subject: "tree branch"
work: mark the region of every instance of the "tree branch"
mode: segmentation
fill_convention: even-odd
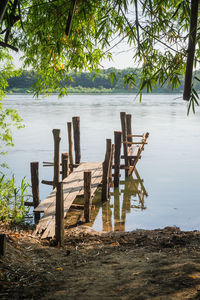
[[[76,0],[72,0],[71,6],[70,9],[68,16],[67,22],[65,30],[65,34],[68,36],[69,36],[72,22],[73,16],[75,9],[76,4]]]
[[[136,20],[136,24],[137,36],[138,50],[139,56],[140,54],[140,43],[139,32],[139,28],[138,13],[138,5],[137,0],[134,0],[135,6],[135,10]]]
[[[1,0],[0,5],[0,23],[2,21],[4,14],[6,10],[7,5],[9,1],[10,0]]]
[[[4,42],[0,41],[0,46],[4,47],[5,48],[9,48],[17,52],[18,52],[18,48],[15,47],[11,45]]]
[[[183,99],[188,101],[190,99],[191,93],[192,79],[194,60],[195,53],[196,37],[197,32],[198,12],[198,0],[191,0],[191,4],[190,23],[190,32],[189,37],[188,52],[186,66],[185,78],[184,87]]]

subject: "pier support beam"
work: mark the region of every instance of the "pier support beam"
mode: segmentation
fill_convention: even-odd
[[[31,175],[31,184],[32,188],[33,204],[34,208],[35,208],[40,204],[39,193],[39,162],[32,162],[30,163]],[[34,218],[35,224],[39,224],[38,223],[40,219],[40,213],[38,212],[34,212]]]
[[[128,172],[129,164],[128,153],[127,136],[127,127],[126,114],[125,112],[121,112],[120,114],[122,130],[122,134],[123,146],[124,152],[125,168],[125,177],[128,177]]]
[[[75,164],[80,164],[81,158],[80,141],[80,117],[73,117],[72,120],[73,125],[74,141],[75,160]]]
[[[53,179],[54,185],[53,187],[55,188],[59,182],[60,180],[60,139],[61,141],[60,134],[60,129],[53,129],[54,144],[54,177]]]
[[[109,165],[109,187],[113,186],[112,169],[114,154],[115,150],[115,146],[113,143],[111,146],[111,153]],[[110,190],[108,187],[108,194],[110,198]]]
[[[105,159],[103,163],[103,169],[102,186],[102,201],[107,201],[109,197],[109,179],[110,171],[111,157],[112,147],[112,143],[111,139],[107,139],[106,142],[106,152]]]
[[[68,146],[69,152],[69,164],[70,170],[72,173],[73,169],[73,163],[74,165],[73,158],[73,147],[72,132],[72,124],[71,122],[67,122],[68,136],[68,140],[69,148]]]
[[[122,137],[122,132],[120,131],[115,131],[114,134],[115,151],[114,154],[114,187],[118,187],[119,185],[120,166],[121,147]]]
[[[61,247],[63,243],[64,235],[64,210],[63,193],[63,184],[64,183],[60,182],[57,184],[56,199],[56,212],[55,221],[56,219],[55,226],[55,236],[59,247]]]
[[[126,114],[127,131],[127,141],[131,143],[132,143],[132,124],[131,119],[132,121],[132,115],[130,114]],[[132,146],[130,145],[132,144],[128,145],[128,146]]]
[[[69,170],[68,157],[68,153],[62,153],[62,180],[64,180],[69,174]]]
[[[91,171],[85,171],[84,174],[84,217],[86,222],[90,222],[91,208],[91,200],[92,202],[91,195]]]

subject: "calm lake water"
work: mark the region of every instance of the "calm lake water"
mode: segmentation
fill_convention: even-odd
[[[168,226],[177,226],[184,230],[200,229],[200,113],[187,117],[187,110],[186,103],[175,95],[144,95],[142,103],[134,99],[134,95],[72,95],[59,100],[56,95],[46,98],[33,99],[31,95],[9,95],[6,101],[8,107],[17,109],[24,120],[26,127],[20,131],[14,130],[14,136],[15,148],[9,150],[6,160],[10,167],[10,172],[15,172],[18,182],[25,176],[30,180],[29,166],[31,161],[40,161],[40,179],[52,180],[53,169],[49,167],[42,167],[42,161],[53,161],[53,147],[52,128],[60,128],[62,137],[61,148],[63,152],[68,152],[66,122],[71,121],[72,116],[81,116],[81,141],[82,161],[103,161],[105,153],[106,138],[113,138],[113,130],[121,130],[120,119],[120,112],[123,111],[132,114],[132,123],[133,133],[140,134],[149,131],[150,135],[141,159],[137,165],[138,175],[135,174],[125,182],[123,176],[119,189],[112,194],[109,204],[98,205],[98,194],[96,200],[97,204],[94,213],[95,219],[93,223],[93,229],[126,230],[132,230],[137,228],[150,229]],[[40,196],[43,200],[52,188],[41,184],[40,191]],[[142,187],[138,182],[138,176],[143,180]]]

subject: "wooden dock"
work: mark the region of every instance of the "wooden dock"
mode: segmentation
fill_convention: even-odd
[[[108,201],[110,197],[110,188],[114,182],[115,189],[119,187],[120,170],[124,169],[126,177],[130,176],[135,169],[137,163],[140,158],[148,137],[149,133],[139,134],[132,134],[131,121],[131,115],[121,111],[120,115],[122,131],[114,131],[114,145],[111,139],[106,139],[106,150],[104,162],[93,162],[81,163],[80,134],[80,117],[73,117],[71,122],[67,122],[68,138],[68,153],[60,153],[60,144],[61,138],[60,133],[60,129],[52,129],[54,144],[54,158],[53,162],[44,162],[42,166],[53,167],[53,181],[42,180],[42,184],[53,185],[53,190],[46,199],[40,202],[39,193],[39,166],[38,162],[31,163],[31,178],[33,194],[33,202],[25,204],[30,206],[34,206],[35,221],[36,225],[35,235],[45,238],[50,238],[55,237],[59,247],[61,246],[64,238],[64,219],[72,205],[78,205],[74,202],[77,197],[84,196],[84,206],[82,203],[82,208],[84,208],[84,222],[91,223],[91,215],[92,199],[98,187],[102,185],[101,196],[102,203]],[[74,148],[75,160],[73,157],[73,144]],[[124,159],[124,164],[121,164],[121,159]],[[40,219],[40,213],[43,213],[42,217]],[[111,173],[114,168],[114,174]],[[122,145],[123,147],[123,156],[122,153]]]
[[[86,163],[82,163],[67,177],[63,181],[63,190],[64,212],[64,217],[65,217],[70,207],[73,203],[77,196],[84,196],[84,171],[91,171],[91,197],[93,197],[97,188],[101,184],[102,180],[102,162],[88,162]],[[41,212],[45,214],[42,217],[36,227],[35,235],[41,235],[41,238],[55,237],[55,222],[56,200],[56,187],[45,200],[42,201],[37,208],[34,209],[34,212]]]

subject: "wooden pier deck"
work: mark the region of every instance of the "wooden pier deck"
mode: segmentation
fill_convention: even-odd
[[[84,171],[91,171],[91,196],[93,196],[96,190],[102,181],[102,162],[88,162],[86,163],[82,163],[67,177],[63,181],[63,190],[64,212],[64,217],[65,217],[70,207],[73,203],[77,196],[84,196]],[[56,187],[49,195],[46,199],[39,204],[37,208],[34,209],[34,212],[43,212],[44,214],[37,225],[35,231],[35,235],[41,235],[41,238],[54,237],[55,235],[55,221],[56,199]]]

